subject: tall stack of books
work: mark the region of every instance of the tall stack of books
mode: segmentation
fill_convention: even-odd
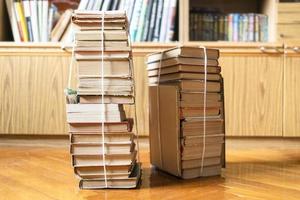
[[[205,86],[204,49],[196,47],[179,47],[162,52],[149,55],[147,62],[147,67],[149,79],[150,113],[150,145],[151,163],[162,170],[185,179],[207,176],[220,175],[222,166],[224,163],[224,148],[225,144],[224,115],[223,87],[221,74],[220,73],[221,69],[218,62],[219,55],[219,51],[215,49],[207,49],[207,68],[206,91]],[[206,102],[204,105],[204,98],[206,98]]]
[[[67,119],[70,129],[72,161],[76,175],[80,178],[80,188],[85,189],[110,188],[135,188],[139,182],[140,176],[140,164],[136,161],[137,154],[134,133],[132,133],[133,120],[127,119],[124,111],[123,104],[134,104],[134,84],[131,61],[131,49],[128,39],[128,24],[125,12],[117,11],[80,11],[76,10],[72,17],[72,22],[75,28],[75,45],[74,50],[75,56],[78,66],[78,79],[77,98],[74,102],[67,105]]]

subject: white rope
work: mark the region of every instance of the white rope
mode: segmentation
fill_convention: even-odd
[[[204,82],[203,105],[204,106],[203,109],[203,144],[201,160],[201,174],[203,174],[204,160],[205,153],[206,147],[206,108],[207,102],[206,104],[207,88],[207,54],[206,47],[202,46],[199,47],[202,48],[204,52]]]
[[[103,10],[102,15],[102,21],[101,33],[102,37],[101,44],[101,103],[102,115],[101,124],[102,142],[102,150],[103,164],[104,176],[105,184],[105,188],[109,187],[108,186],[107,179],[106,165],[105,150],[105,128],[104,130],[105,113],[104,94],[104,17],[105,13]]]
[[[137,161],[139,164],[140,160],[139,148],[140,149],[139,139],[138,122],[137,117],[136,100],[136,91],[134,73],[134,67],[132,59],[132,55],[131,54],[129,59],[130,67],[131,77],[133,81],[133,85],[134,105],[135,125],[136,140],[137,152]],[[130,38],[130,33],[131,32],[127,31],[128,37],[128,44],[130,48],[132,47],[131,36]],[[125,27],[128,31],[128,29],[130,26],[128,19],[127,20],[127,27]],[[125,12],[126,14],[126,11]]]

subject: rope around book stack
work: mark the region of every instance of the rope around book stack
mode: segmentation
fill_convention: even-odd
[[[199,46],[199,48],[202,48],[204,53],[204,76],[203,105],[203,143],[202,147],[201,164],[200,173],[203,174],[204,163],[206,143],[206,108],[207,102],[206,104],[207,90],[207,54],[206,47],[204,46]],[[157,85],[157,105],[158,131],[159,149],[159,153],[161,166],[163,169],[163,160],[162,153],[161,140],[160,121],[160,111],[159,113],[160,107],[160,87],[159,89],[160,82],[161,70],[163,57],[165,52],[171,50],[169,49],[161,51],[161,56],[159,62],[158,74]],[[177,157],[177,168],[178,174],[181,174],[180,165],[180,160],[178,160],[178,155]],[[178,46],[173,48],[175,49],[179,47],[181,47],[184,45],[180,45]],[[178,147],[177,145],[177,149],[179,149]]]
[[[104,24],[105,11],[101,11],[101,34],[102,38],[101,43],[101,61],[100,65],[101,71],[101,105],[102,113],[101,122],[102,148],[103,168],[104,174],[105,188],[108,188],[107,173],[106,167],[105,152],[105,134],[104,123],[105,117],[104,90],[104,47],[105,49],[104,42],[104,38],[105,22]],[[130,50],[130,54],[128,59],[131,72],[131,77],[133,81],[133,89],[134,107],[135,129],[136,138],[137,146],[136,144],[137,150],[137,163],[140,164],[139,145],[139,138],[137,114],[136,105],[135,107],[136,99],[136,91],[135,86],[134,71],[132,59],[129,59],[132,57],[132,53]],[[76,90],[73,90],[71,86],[72,75],[75,56],[75,34],[73,38],[71,57],[70,66],[69,64],[68,84],[67,88],[65,90],[65,94],[67,95],[72,94],[76,94]],[[128,30],[127,29],[128,37],[128,44],[130,48],[131,46],[130,34]],[[73,24],[71,24],[71,29],[73,29]],[[66,47],[62,46],[62,50]]]

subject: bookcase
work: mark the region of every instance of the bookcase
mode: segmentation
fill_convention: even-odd
[[[220,63],[225,82],[226,136],[274,136],[299,137],[300,130],[299,121],[300,108],[296,103],[300,99],[297,89],[300,85],[298,79],[300,59],[300,34],[288,36],[289,27],[293,27],[299,21],[285,22],[284,28],[280,28],[282,21],[278,21],[281,14],[288,16],[295,15],[281,5],[296,8],[300,3],[283,3],[276,0],[222,0],[179,0],[179,41],[164,43],[143,42],[133,43],[133,51],[135,71],[135,77],[137,88],[137,105],[138,128],[141,135],[149,135],[148,96],[148,81],[145,63],[145,56],[149,53],[173,47],[180,44],[197,46],[204,45],[210,48],[219,48],[221,52]],[[67,130],[65,119],[65,106],[63,90],[66,85],[68,69],[71,55],[70,50],[64,50],[61,43],[22,43],[6,42],[12,40],[11,34],[8,30],[9,22],[5,9],[5,0],[0,0],[0,60],[0,89],[2,93],[0,100],[0,134],[53,135],[67,135]],[[256,12],[269,15],[269,42],[265,43],[259,42],[213,42],[189,41],[189,10],[201,4],[210,7],[218,7],[226,12]],[[128,115],[133,117],[133,108],[127,108]]]

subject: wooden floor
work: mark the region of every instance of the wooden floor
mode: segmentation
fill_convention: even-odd
[[[223,171],[222,177],[214,177],[183,181],[150,168],[148,147],[146,139],[141,143],[141,159],[143,163],[143,171],[142,184],[140,189],[125,190],[110,190],[82,191],[78,189],[78,182],[74,176],[70,162],[70,157],[68,153],[68,145],[66,140],[24,140],[8,140],[0,139],[0,200],[10,199],[27,200],[41,200],[53,199],[58,200],[81,199],[93,200],[106,199],[196,199],[213,199],[217,200],[226,199],[273,199],[291,199],[300,200],[300,140],[259,139],[227,139],[227,169]]]

